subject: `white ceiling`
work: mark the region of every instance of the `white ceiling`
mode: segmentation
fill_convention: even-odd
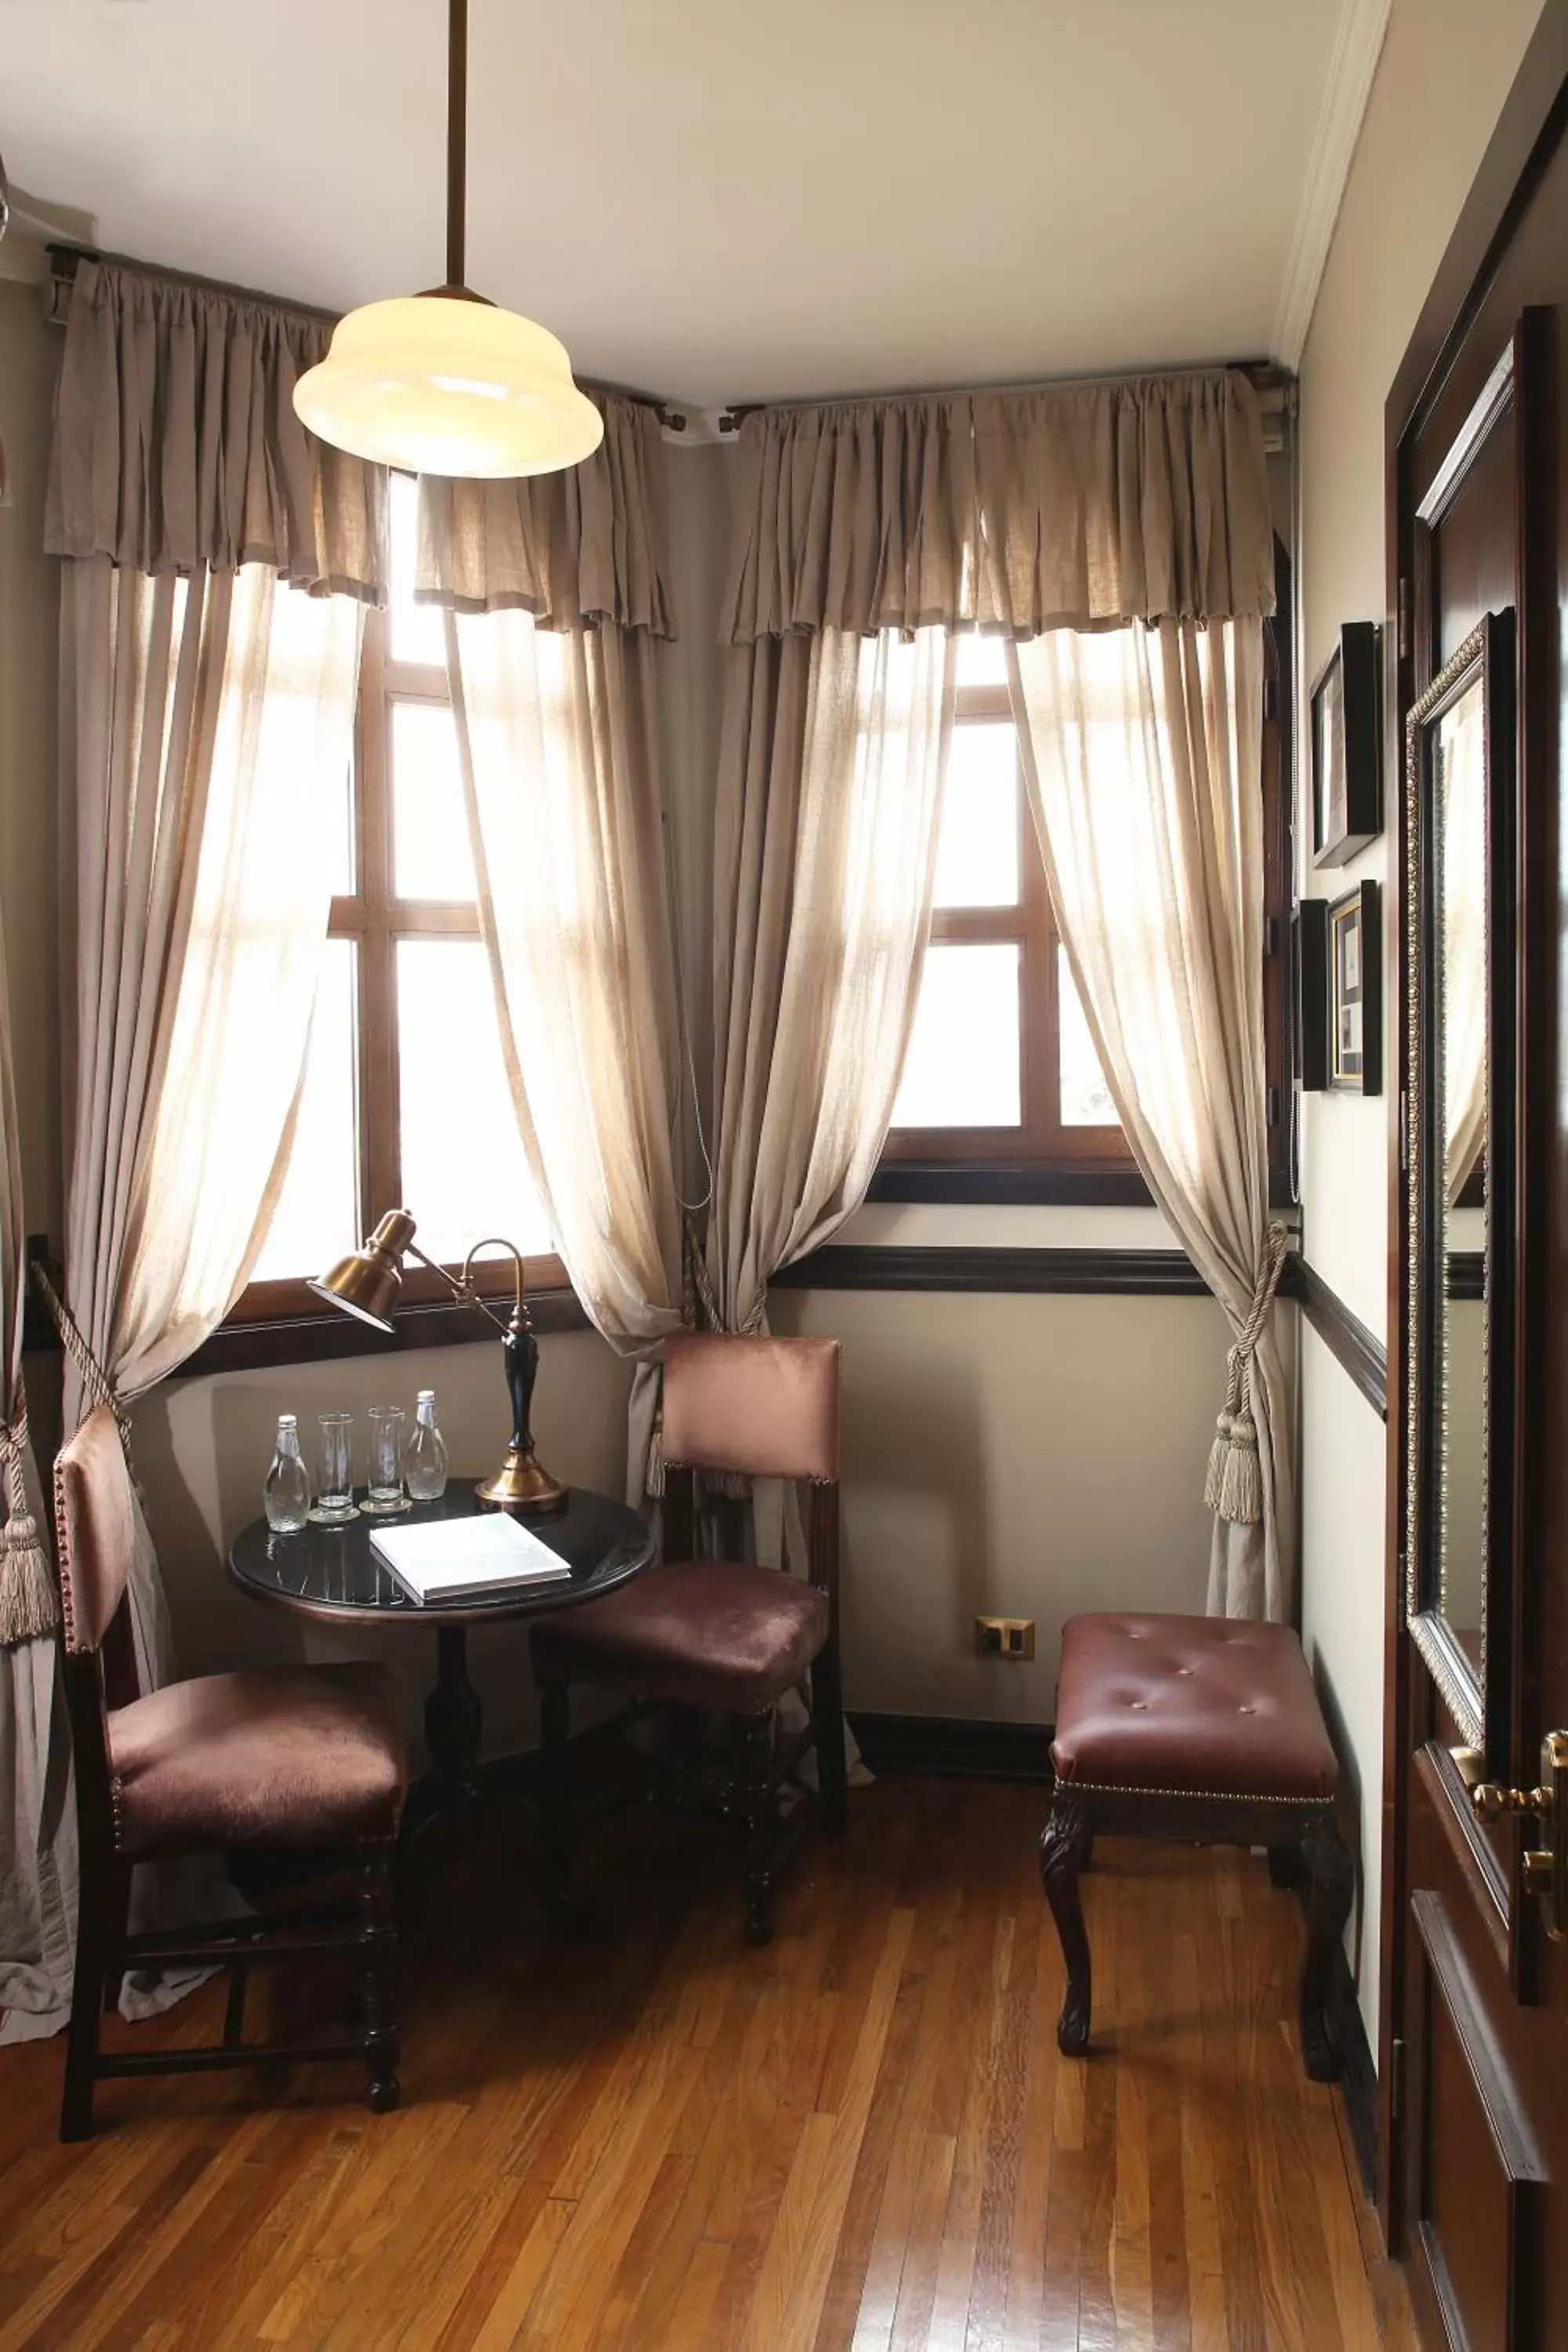
[[[581,373],[699,403],[972,383],[1266,354],[1300,338],[1381,36],[1386,0],[471,0],[469,283],[561,333]],[[443,274],[444,0],[0,0],[0,154],[29,208],[75,207],[103,247],[333,308],[436,283]]]

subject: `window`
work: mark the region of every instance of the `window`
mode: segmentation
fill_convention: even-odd
[[[887,1150],[888,1160],[1127,1168],[1131,1164],[1055,925],[1022,780],[1002,641],[969,634],[959,640],[955,719],[937,862],[931,936],[910,1045]]]
[[[405,1204],[417,1220],[420,1247],[455,1269],[476,1240],[503,1234],[528,1255],[530,1288],[566,1282],[521,1149],[486,952],[479,932],[476,888],[439,613],[413,602],[416,486],[400,476],[392,484],[393,569],[390,609],[365,616],[353,764],[333,819],[334,897],[290,1163],[253,1280],[236,1313],[246,1320],[317,1310],[305,1281],[355,1245],[386,1208]],[[447,1295],[435,1275],[411,1267],[404,1275],[406,1299],[438,1299]],[[500,1259],[485,1287],[510,1293],[510,1262]]]
[[[931,933],[909,1055],[873,1198],[1036,1198],[1044,1183],[1058,1196],[1137,1199],[1143,1190],[1112,1103],[1056,925],[1023,785],[1002,640],[969,634],[958,640],[955,719],[937,863]],[[1289,1141],[1279,1121],[1279,1077],[1289,1043],[1279,942],[1289,871],[1289,797],[1283,782],[1289,743],[1274,625],[1266,629],[1266,694],[1263,738],[1266,951],[1265,994],[1272,1178],[1280,1195],[1289,1192]],[[1281,566],[1280,611],[1289,611],[1289,570]]]

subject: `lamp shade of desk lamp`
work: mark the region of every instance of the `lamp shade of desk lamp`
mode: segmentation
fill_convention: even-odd
[[[416,1219],[405,1209],[384,1213],[367,1241],[308,1286],[316,1295],[375,1328],[391,1334],[402,1294],[402,1258],[408,1254],[438,1276],[459,1300],[476,1306],[501,1328],[503,1358],[512,1416],[512,1434],[502,1466],[475,1489],[480,1499],[521,1513],[542,1513],[563,1508],[568,1490],[541,1465],[535,1454],[530,1423],[539,1351],[526,1305],[524,1259],[515,1245],[499,1236],[474,1244],[458,1277],[428,1257],[415,1243]],[[510,1320],[504,1323],[476,1289],[471,1267],[479,1251],[493,1247],[506,1251],[513,1260],[516,1278],[514,1307]]]

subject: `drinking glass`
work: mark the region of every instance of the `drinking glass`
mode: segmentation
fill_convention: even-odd
[[[320,1414],[321,1467],[317,1500],[309,1516],[314,1523],[330,1525],[344,1523],[360,1515],[353,1498],[352,1444],[353,1416],[345,1412]]]
[[[364,1507],[371,1515],[394,1515],[410,1507],[404,1491],[401,1464],[402,1437],[405,1418],[403,1409],[395,1406],[377,1406],[370,1409],[371,1437],[368,1492]]]

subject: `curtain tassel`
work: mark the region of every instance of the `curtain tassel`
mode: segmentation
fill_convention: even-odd
[[[1204,1487],[1204,1504],[1212,1513],[1220,1511],[1225,1472],[1228,1459],[1235,1423],[1233,1415],[1228,1407],[1216,1417],[1215,1435],[1212,1444]]]
[[[656,1418],[650,1435],[644,1476],[644,1490],[646,1497],[661,1502],[666,1493],[666,1474],[662,1445],[662,1414]]]
[[[28,1505],[23,1460],[28,1437],[25,1399],[19,1394],[14,1421],[0,1428],[0,1459],[3,1463],[7,1515],[0,1547],[0,1645],[9,1646],[53,1634],[58,1622],[58,1605],[52,1569],[40,1540],[37,1524]]]
[[[1215,1508],[1219,1517],[1233,1525],[1256,1525],[1262,1517],[1261,1475],[1256,1428],[1251,1413],[1244,1411],[1232,1417],[1230,1437],[1222,1469]]]

